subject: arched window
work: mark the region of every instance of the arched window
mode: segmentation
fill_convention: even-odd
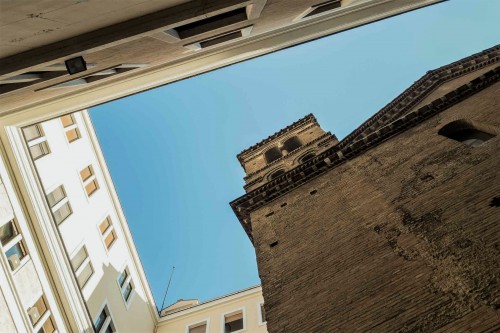
[[[288,138],[283,144],[285,150],[286,149],[287,152],[290,152],[302,146],[302,144],[299,139],[295,136]]]
[[[315,157],[317,155],[313,152],[310,152],[304,155],[304,156],[300,158],[299,162],[302,163],[307,161]]]
[[[270,163],[282,157],[282,154],[279,148],[275,147],[272,148],[266,151],[264,155],[267,163]]]
[[[283,169],[279,169],[281,170],[278,170],[271,174],[269,178],[271,180],[276,178],[286,173],[285,172]]]
[[[439,130],[438,134],[457,141],[472,147],[476,147],[480,145],[486,141],[494,137],[495,135],[484,131],[481,125],[477,124],[474,122],[462,119],[449,123],[443,127]],[[479,126],[482,129],[478,129]]]

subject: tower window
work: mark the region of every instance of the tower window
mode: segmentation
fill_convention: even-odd
[[[279,148],[275,147],[272,148],[266,151],[264,155],[267,163],[270,163],[282,157],[282,154]]]
[[[283,144],[284,148],[287,152],[291,152],[296,149],[300,148],[302,145],[301,141],[295,136],[293,136],[285,141]]]
[[[283,169],[279,169],[281,170],[278,170],[271,174],[269,178],[271,179],[271,180],[276,178],[286,173],[285,172]]]
[[[300,159],[300,163],[306,162],[306,161],[310,160],[316,156],[315,153],[311,152],[309,153],[308,153],[302,157]]]
[[[457,141],[461,142],[466,145],[473,147],[479,146],[488,140],[494,137],[496,135],[486,132],[483,128],[479,129],[478,127],[485,127],[467,120],[457,120],[446,125],[439,130],[438,134]]]

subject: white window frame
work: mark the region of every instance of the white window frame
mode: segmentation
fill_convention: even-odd
[[[43,135],[37,138],[30,140],[29,141],[25,139],[25,134],[24,136],[23,128],[20,129],[22,133],[22,137],[28,147],[29,156],[32,161],[34,162],[39,159],[43,158],[45,156],[50,154],[51,153],[50,146],[45,135],[45,131],[42,125],[42,123],[37,123],[30,125],[24,127],[27,127],[36,126],[40,128]],[[44,142],[48,143],[47,144],[48,149],[48,153],[40,156],[35,159],[31,154],[31,150],[30,148]]]
[[[105,299],[99,310],[96,315],[92,320],[94,326],[95,328],[95,323],[97,319],[103,310],[106,308],[107,310],[108,315],[100,331],[95,333],[104,333],[106,329],[107,329],[109,325],[113,325],[114,333],[118,333],[119,332],[116,325],[116,321],[115,321],[107,299]]]
[[[72,216],[74,212],[69,201],[68,194],[64,186],[65,185],[61,183],[61,184],[54,186],[50,187],[50,189],[45,192],[45,199],[51,211],[53,220],[54,220],[56,226],[59,226],[66,221]],[[48,203],[47,195],[51,193],[59,187],[62,187],[65,194],[65,197],[58,202],[53,206],[51,207],[49,201]],[[55,221],[54,213],[66,203],[69,203],[70,208],[71,212],[65,219],[59,222]]]
[[[230,333],[236,333],[243,332],[247,330],[246,311],[246,307],[241,307],[228,312],[224,313],[221,314],[221,333],[225,333],[225,324],[226,316],[228,316],[236,314],[236,313],[241,312],[242,314],[243,324],[243,328],[240,330],[232,332]]]
[[[259,326],[262,326],[267,324],[267,320],[265,321],[263,321],[262,313],[261,309],[261,305],[262,307],[264,306],[264,302],[262,301],[257,303],[258,320]]]
[[[197,325],[205,323],[206,325],[206,329],[205,333],[209,333],[210,331],[210,318],[206,318],[201,320],[187,324],[185,329],[185,333],[189,333],[189,331],[191,328],[195,328],[196,326]]]
[[[46,307],[46,311],[45,312],[40,318],[36,324],[32,326],[34,332],[38,332],[52,314],[51,310],[48,303],[47,299],[44,293],[42,292],[41,292],[32,305],[26,309],[26,312],[35,305],[36,301],[37,302],[42,296]],[[57,327],[58,326],[54,323],[54,319],[52,319],[53,325]],[[57,328],[56,328],[54,332],[52,333],[56,333],[58,332]]]
[[[59,123],[63,131],[65,140],[68,145],[69,145],[77,141],[82,138],[82,136],[81,132],[78,127],[78,122],[76,118],[74,113],[69,113],[63,115],[59,117]],[[73,124],[66,127],[64,127],[62,123],[61,118],[68,115],[70,115],[74,121],[74,123]],[[67,132],[71,131],[72,130],[76,130],[78,137],[78,138],[70,142],[67,136]]]
[[[127,264],[126,263],[120,271],[119,274],[116,279],[117,284],[121,295],[125,305],[125,307],[128,311],[133,298],[135,295],[135,283],[133,282],[131,274]],[[131,284],[132,289],[128,299],[129,300],[125,299],[125,297],[124,292],[127,285]],[[123,286],[120,286],[119,279],[120,275],[125,271],[127,272],[127,277],[123,283]]]
[[[8,258],[6,252],[14,246],[19,243],[25,253],[24,257],[20,259],[19,266],[14,269],[11,268],[10,264],[8,265],[11,273],[14,275],[30,260],[30,256],[25,243],[23,240],[23,236],[21,232],[18,224],[15,217],[11,216],[10,220],[6,223],[1,225],[3,226],[9,223],[13,223],[14,227],[18,234],[16,235],[4,245],[0,244],[0,248],[8,263]]]
[[[82,244],[76,248],[77,249],[73,251],[69,257],[70,263],[76,278],[77,282],[78,286],[79,285],[78,281],[78,277],[86,266],[90,265],[93,271],[93,272],[84,285],[79,288],[83,291],[89,284],[89,283],[93,278],[96,272],[94,267],[90,258],[90,255],[88,249],[85,244]],[[82,248],[85,248],[85,252],[87,253],[87,257],[85,259],[75,271],[72,266],[72,261],[74,257]]]
[[[99,181],[98,181],[95,173],[95,169],[91,162],[90,163],[86,165],[77,170],[78,174],[78,176],[82,185],[83,190],[87,199],[89,199],[96,194],[96,193],[100,188]],[[81,176],[81,171],[86,168],[87,168],[90,167],[92,171],[92,175],[84,181]],[[96,190],[89,195],[87,192],[86,187],[90,182],[95,181],[97,182],[97,186]]]
[[[111,215],[112,214],[108,213],[107,214],[103,216],[105,217],[100,219],[100,221],[96,224],[97,230],[99,234],[104,248],[107,254],[112,249],[118,240],[118,236],[114,227],[113,218],[112,220]],[[113,232],[113,230],[115,235],[115,239],[108,249],[107,245],[106,247],[105,239],[109,234],[109,233]],[[110,221],[110,225],[107,230],[103,233],[101,232],[100,227],[100,226],[105,219],[107,219],[108,217]]]

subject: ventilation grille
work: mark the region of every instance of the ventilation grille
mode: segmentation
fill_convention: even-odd
[[[218,45],[235,40],[240,39],[247,36],[252,32],[253,26],[250,26],[235,30],[234,30],[212,37],[196,42],[191,44],[185,45],[185,47],[193,50],[198,50],[207,48]]]
[[[38,90],[52,89],[68,87],[72,87],[76,86],[89,84],[119,74],[138,68],[146,67],[148,64],[123,64],[99,71],[80,78],[70,80],[47,87]]]
[[[60,77],[68,74],[66,67],[64,63],[59,63],[35,69],[36,70],[23,73],[10,77],[0,78],[0,94],[7,93],[36,84],[52,79]],[[87,68],[91,68],[95,67],[95,64],[87,64]]]
[[[327,12],[334,10],[340,7],[341,7],[341,0],[331,0],[333,1],[328,1],[315,5],[314,5],[307,10],[298,17],[297,19],[303,19],[318,15]]]
[[[180,26],[173,29],[168,30],[165,32],[181,39],[184,39],[199,35],[208,32],[234,24],[242,22],[248,20],[246,11],[246,7],[242,7],[234,10],[217,15],[204,19]]]

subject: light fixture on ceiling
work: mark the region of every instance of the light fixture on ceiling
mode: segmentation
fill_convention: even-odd
[[[72,58],[65,61],[65,65],[67,70],[70,75],[76,74],[87,70],[87,66],[85,61],[83,57],[79,55],[79,57]]]

